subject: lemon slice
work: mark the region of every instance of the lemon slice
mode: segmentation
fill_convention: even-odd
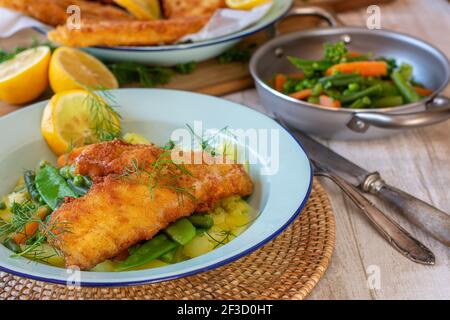
[[[51,53],[50,49],[45,46],[38,47],[26,50],[16,55],[15,57],[0,64],[0,99],[12,104],[21,104],[29,102],[40,96],[44,92],[48,85],[48,69]]]
[[[249,10],[260,5],[270,2],[272,0],[226,0],[226,5],[229,7],[233,9],[242,10]]]
[[[82,51],[76,49],[65,47],[60,47],[54,52],[50,62],[49,76],[52,89],[56,93],[67,90],[86,88],[86,87],[94,89],[104,88],[111,89],[118,88],[118,84],[117,80],[111,72],[101,61],[90,55]]]
[[[134,16],[138,19],[143,20],[156,20],[161,19],[161,11],[160,4],[158,0],[114,0],[115,3],[125,8]]]
[[[71,149],[94,143],[100,142],[102,138],[99,134],[99,130],[107,131],[111,134],[116,135],[120,132],[120,120],[117,114],[107,106],[99,95],[83,90],[71,90],[59,93],[53,96],[44,110],[41,125],[41,130],[42,134],[50,148],[57,155],[61,155],[70,151]]]

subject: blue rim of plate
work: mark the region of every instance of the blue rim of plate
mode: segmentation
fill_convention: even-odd
[[[305,207],[310,197],[312,186],[314,173],[310,161],[308,163],[310,170],[310,178],[308,184],[308,189],[302,202],[298,208],[287,222],[281,227],[259,243],[248,249],[224,260],[208,266],[187,272],[165,277],[157,278],[150,280],[129,281],[109,283],[85,282],[80,282],[80,287],[123,287],[148,284],[172,280],[186,277],[212,270],[230,263],[243,257],[255,251],[274,239],[280,234],[298,217]],[[0,271],[4,271],[13,275],[38,281],[63,285],[67,286],[67,282],[59,280],[30,275],[13,270],[0,266]],[[281,125],[273,119],[271,119],[273,121],[281,128],[287,132],[294,140],[309,160],[309,156],[307,152],[301,143],[290,130]],[[250,109],[252,108],[239,104],[239,106]],[[271,118],[265,114],[266,118]],[[259,112],[253,109],[252,109],[254,112]]]
[[[293,0],[290,0],[291,4],[281,13],[276,17],[264,24],[257,28],[253,29],[251,27],[227,36],[220,37],[218,38],[200,42],[184,44],[175,45],[157,46],[126,46],[122,47],[116,46],[112,47],[104,46],[97,46],[85,47],[88,49],[94,49],[118,51],[131,52],[159,52],[164,51],[185,50],[220,44],[233,41],[238,40],[256,33],[267,28],[271,26],[275,23],[283,18],[289,11],[293,5]],[[38,27],[33,27],[34,31],[35,30],[46,37],[48,31],[44,28]]]

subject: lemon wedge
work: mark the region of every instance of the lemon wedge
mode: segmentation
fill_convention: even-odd
[[[15,57],[0,64],[0,99],[12,104],[21,104],[29,102],[40,96],[44,92],[48,85],[48,68],[51,55],[50,49],[44,45],[38,47],[26,50],[16,55]]]
[[[107,133],[113,135],[118,135],[120,132],[120,118],[106,103],[104,99],[99,95],[85,90],[69,90],[54,95],[45,108],[42,118],[41,125],[41,132],[51,150],[58,156],[68,152],[74,148],[81,147],[85,145],[99,142],[103,140],[99,132]]]
[[[114,0],[115,3],[121,6],[126,9],[134,16],[138,19],[143,20],[157,20],[161,19],[161,11],[160,4],[158,0]]]
[[[51,86],[54,92],[57,93],[68,90],[86,88],[86,87],[94,89],[104,88],[111,89],[118,88],[118,84],[117,80],[111,72],[101,61],[90,55],[82,51],[76,49],[65,47],[60,47],[54,52],[50,62],[49,77]]]
[[[229,7],[233,9],[242,10],[250,10],[260,5],[270,2],[272,0],[226,0],[226,5]]]

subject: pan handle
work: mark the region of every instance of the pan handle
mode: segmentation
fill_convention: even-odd
[[[294,7],[283,17],[286,18],[298,16],[311,16],[318,17],[327,22],[330,27],[335,27],[343,24],[337,17],[334,13],[320,7],[314,6],[309,6],[305,7]],[[278,28],[276,26],[275,30],[277,35],[279,34]]]
[[[390,114],[374,112],[365,112],[355,113],[353,117],[347,126],[354,131],[359,132],[365,132],[371,125],[375,127],[390,129],[395,129],[414,128],[426,126],[438,123],[446,120],[450,118],[450,99],[444,96],[438,96],[426,103],[426,109],[422,111],[404,114]]]

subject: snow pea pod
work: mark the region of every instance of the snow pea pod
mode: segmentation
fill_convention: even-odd
[[[77,194],[72,190],[64,178],[61,176],[56,168],[50,165],[45,165],[37,174],[35,180],[36,187],[40,195],[46,204],[53,210],[55,210],[62,199],[67,196],[77,198]]]
[[[210,215],[196,214],[189,217],[188,218],[188,219],[195,227],[203,229],[209,229],[213,226],[214,222],[213,218]]]
[[[183,218],[178,220],[163,231],[170,237],[170,238],[181,245],[184,245],[191,241],[196,235],[196,230],[193,224],[186,218]]]
[[[159,234],[150,240],[146,242],[133,251],[127,259],[119,264],[116,268],[117,271],[123,271],[127,270],[131,268],[138,267],[158,258],[170,251],[171,251],[179,246],[177,243],[171,240],[164,234]]]

